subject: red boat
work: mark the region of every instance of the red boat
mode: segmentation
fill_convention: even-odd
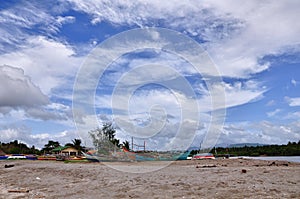
[[[195,155],[191,158],[194,160],[195,158],[195,160],[200,159],[215,159],[214,155],[211,153],[200,153]]]

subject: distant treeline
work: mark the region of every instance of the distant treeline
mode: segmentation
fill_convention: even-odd
[[[300,141],[298,141],[298,143],[294,142],[290,142],[289,141],[287,145],[273,145],[255,146],[251,146],[237,147],[227,148],[219,147],[210,151],[214,154],[220,156],[228,154],[238,156],[300,156]]]
[[[15,140],[8,143],[4,143],[0,142],[0,154],[1,156],[1,152],[5,154],[31,154],[38,155],[50,153],[54,148],[59,147],[61,146],[59,142],[57,141],[55,141],[49,140],[47,144],[45,144],[43,148],[40,150],[35,148],[35,146],[28,147],[27,145],[23,143],[18,141],[19,140]],[[81,145],[81,140],[79,139],[76,139],[72,140],[72,143],[68,143],[63,146],[70,146],[75,148],[80,151],[84,151],[86,147],[82,146]]]
[[[1,143],[0,141],[0,152],[2,151],[7,154],[41,154],[41,151],[35,148],[35,146],[29,147],[25,144],[17,141],[16,139],[15,141],[14,141],[7,143]]]
[[[255,146],[233,147],[223,147],[213,148],[210,152],[217,156],[225,156],[229,154],[236,156],[300,156],[300,140],[298,143],[294,142],[289,142],[285,145],[273,145]],[[59,142],[51,141],[51,140],[40,150],[36,149],[35,146],[29,147],[25,144],[16,140],[8,143],[0,143],[0,154],[2,150],[5,154],[36,154],[38,155],[50,152],[53,148],[60,146]],[[73,139],[72,143],[68,143],[64,146],[72,146],[79,150],[85,150],[85,146],[81,146],[81,139]],[[201,152],[202,151],[196,150],[191,151],[191,155]],[[124,146],[129,148],[129,141],[124,142]]]

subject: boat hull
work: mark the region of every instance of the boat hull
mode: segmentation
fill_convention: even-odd
[[[197,154],[192,157],[193,160],[197,160],[208,159],[215,159],[214,155],[210,153],[204,153],[202,154]]]
[[[0,160],[6,160],[8,157],[9,156],[0,156]]]

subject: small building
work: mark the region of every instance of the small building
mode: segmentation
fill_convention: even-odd
[[[75,148],[71,146],[63,146],[65,147],[60,146],[56,148],[51,151],[56,155],[59,155],[68,157],[73,156],[79,156],[79,150],[78,150]]]

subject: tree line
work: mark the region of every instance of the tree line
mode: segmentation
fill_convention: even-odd
[[[30,147],[23,143],[18,141],[19,140],[15,140],[8,143],[4,143],[0,142],[0,151],[2,150],[4,153],[9,154],[33,154],[37,155],[48,154],[52,152],[52,150],[58,147],[62,147],[62,145],[57,141],[49,140],[47,144],[45,144],[43,148],[41,150],[37,149],[34,145]],[[129,142],[127,141],[120,143],[120,140],[116,138],[116,131],[112,124],[113,123],[106,123],[104,124],[103,124],[102,128],[96,128],[95,130],[91,130],[89,133],[93,141],[93,143],[96,148],[102,146],[98,146],[101,142],[100,143],[100,138],[106,140],[114,146],[119,147],[121,147],[121,145],[129,150]],[[68,146],[73,147],[79,151],[79,152],[83,151],[84,152],[88,150],[85,146],[82,145],[82,143],[81,139],[73,139],[71,143],[67,143],[63,146]]]
[[[219,147],[215,149],[212,149],[211,152],[215,155],[222,156],[228,154],[238,156],[300,156],[300,141],[297,142],[299,143],[293,142],[289,142],[285,145],[272,145],[254,146],[234,147],[229,148]]]
[[[35,148],[34,144],[32,147],[28,147],[27,145],[23,143],[18,141],[19,140],[15,140],[8,143],[4,143],[0,142],[0,150],[7,154],[32,154],[39,155],[51,153],[52,150],[58,147],[62,147],[62,145],[57,141],[49,140],[47,144],[45,144],[43,148],[40,150],[36,148]],[[68,146],[73,147],[79,151],[85,151],[86,149],[85,147],[80,144],[82,143],[80,139],[76,139],[72,140],[72,143],[68,143],[63,146]]]

